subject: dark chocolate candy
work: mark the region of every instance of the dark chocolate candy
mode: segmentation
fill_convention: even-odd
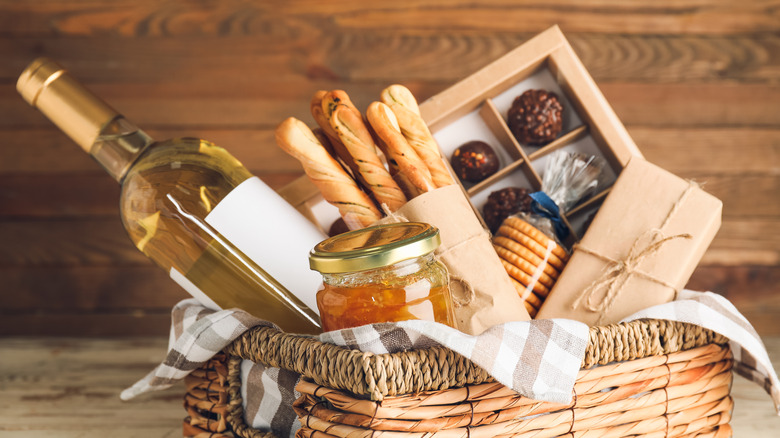
[[[562,129],[562,115],[563,107],[556,94],[545,90],[528,90],[516,98],[508,112],[508,126],[515,137],[521,144],[533,146],[540,146],[548,143],[557,138]]]
[[[350,231],[343,219],[340,218],[333,222],[328,232],[328,236],[331,237]]]
[[[486,143],[482,141],[469,141],[456,149],[453,153],[451,159],[451,164],[454,171],[461,181],[476,183],[481,181],[493,174],[499,169],[499,159],[494,150]]]
[[[495,233],[506,218],[519,212],[530,212],[532,200],[527,189],[514,187],[508,187],[491,193],[483,209],[483,217],[491,232]]]

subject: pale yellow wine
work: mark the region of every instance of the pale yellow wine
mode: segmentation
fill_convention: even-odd
[[[183,138],[153,144],[131,167],[122,183],[121,208],[123,222],[132,240],[140,250],[167,271],[175,269],[223,308],[239,307],[258,317],[275,322],[286,331],[298,333],[316,333],[319,329],[315,324],[318,317],[292,295],[286,296],[282,293],[269,293],[269,289],[284,289],[264,271],[203,220],[214,207],[239,184],[252,176],[238,161],[223,149],[203,140]],[[308,315],[297,317],[295,313],[308,311]]]
[[[225,150],[203,140],[186,138],[156,142],[76,81],[56,63],[43,58],[33,62],[20,76],[16,87],[29,103],[39,109],[103,166],[122,186],[120,207],[123,223],[135,245],[158,265],[172,274],[185,277],[197,294],[203,294],[221,308],[238,307],[260,318],[274,322],[287,332],[320,333],[319,317],[282,285],[206,222],[207,215],[237,186],[252,177],[249,171]],[[258,232],[265,225],[257,222]]]

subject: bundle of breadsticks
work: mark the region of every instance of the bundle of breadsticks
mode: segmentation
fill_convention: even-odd
[[[450,289],[453,295],[457,328],[467,333],[477,334],[496,324],[530,318],[490,242],[489,237],[443,158],[438,145],[421,116],[417,103],[411,92],[401,85],[393,85],[382,91],[380,101],[369,104],[364,118],[344,91],[318,91],[311,100],[311,112],[319,127],[312,132],[300,119],[288,118],[277,128],[276,137],[279,146],[301,162],[308,177],[319,189],[325,200],[338,208],[348,229],[357,229],[374,224],[401,221],[428,222],[439,229],[442,242],[436,253],[440,261],[447,266],[450,275]]]
[[[300,161],[307,175],[318,188],[326,201],[339,209],[342,218],[350,230],[358,229],[374,223],[388,213],[395,212],[409,200],[423,193],[455,183],[441,155],[438,145],[420,114],[416,99],[408,89],[400,85],[393,85],[382,91],[380,100],[369,105],[364,118],[343,90],[317,91],[311,101],[311,112],[319,128],[313,131],[303,121],[290,117],[280,124],[276,131],[276,141],[281,148]]]

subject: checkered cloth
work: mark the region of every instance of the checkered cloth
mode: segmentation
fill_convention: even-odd
[[[489,372],[495,379],[525,396],[539,400],[563,403],[569,402],[584,353],[589,333],[587,326],[575,321],[558,319],[508,323],[496,326],[477,336],[471,336],[439,324],[423,321],[411,321],[372,325],[321,334],[322,341],[376,353],[386,353],[442,345],[468,358]],[[127,400],[145,392],[168,387],[198,367],[251,327],[262,325],[273,326],[238,310],[212,311],[191,299],[180,302],[174,309],[169,351],[163,363],[136,384],[122,392],[121,399]],[[730,302],[717,294],[682,291],[677,301],[649,308],[629,317],[625,321],[644,318],[675,320],[699,325],[728,337],[734,355],[736,372],[761,385],[770,395],[780,416],[780,383],[758,334]],[[299,376],[291,372],[244,361],[241,366],[242,388],[246,422],[259,429],[272,431],[279,436],[294,436],[299,425],[290,405],[300,395],[294,389]]]

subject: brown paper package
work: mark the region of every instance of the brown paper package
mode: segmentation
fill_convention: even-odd
[[[442,242],[436,253],[438,257],[446,266],[450,275],[450,285],[455,303],[455,314],[458,329],[469,334],[479,334],[494,325],[506,322],[531,320],[491,244],[488,233],[482,226],[459,186],[452,185],[436,189],[414,198],[398,210],[377,223],[405,221],[426,222],[439,228]]]
[[[577,244],[567,265],[537,315],[536,319],[565,318],[578,320],[592,326],[615,323],[642,309],[674,300],[677,292],[684,287],[720,227],[722,206],[721,201],[700,189],[696,184],[682,179],[640,158],[632,158],[619,176],[582,240]]]

